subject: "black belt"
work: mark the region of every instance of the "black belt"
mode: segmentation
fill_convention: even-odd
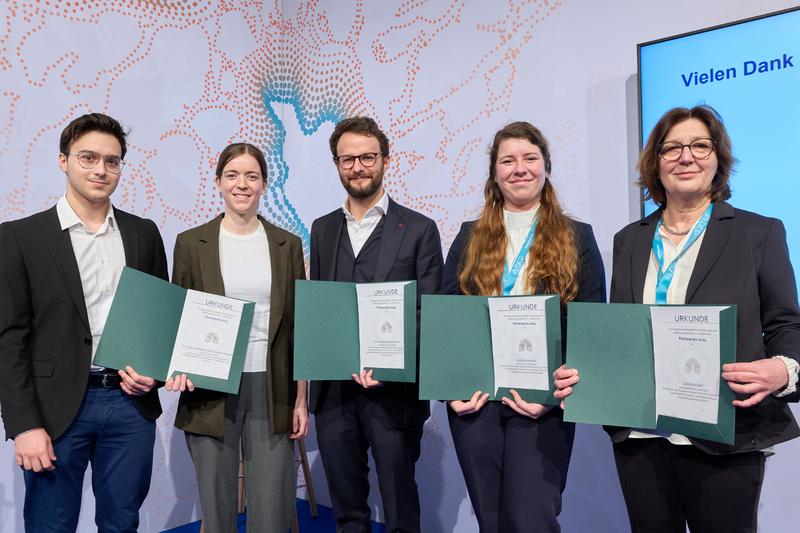
[[[93,387],[111,389],[119,389],[122,378],[116,373],[89,373],[88,387]]]

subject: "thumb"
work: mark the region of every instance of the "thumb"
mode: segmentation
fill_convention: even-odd
[[[47,444],[47,452],[49,457],[51,461],[55,461],[57,458],[54,452],[54,449],[52,444],[52,440],[48,439]]]

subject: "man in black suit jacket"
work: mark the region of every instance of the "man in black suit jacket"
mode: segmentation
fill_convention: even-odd
[[[117,372],[92,365],[92,359],[124,265],[167,279],[166,255],[156,224],[111,207],[110,198],[118,183],[126,150],[125,133],[117,120],[95,112],[73,120],[61,134],[59,164],[67,179],[66,193],[54,207],[29,217],[0,224],[0,379],[0,404],[7,439],[14,439],[17,464],[23,468],[26,490],[24,513],[26,531],[75,531],[78,521],[83,480],[87,464],[91,462],[98,528],[104,531],[135,531],[138,526],[138,511],[149,489],[156,419],[161,411],[154,379],[137,374],[131,366]]]
[[[383,383],[372,379],[372,371],[353,374],[353,381],[313,382],[311,389],[311,407],[315,415],[317,439],[330,491],[338,533],[371,532],[370,511],[367,501],[369,490],[367,452],[371,448],[383,503],[387,532],[415,532],[420,530],[420,511],[417,487],[414,477],[424,423],[430,413],[428,401],[419,401],[417,383]],[[382,180],[389,157],[388,139],[371,118],[355,117],[338,123],[330,139],[331,152],[347,196],[344,206],[314,221],[311,232],[311,280],[374,282],[417,280],[418,294],[437,292],[440,283],[443,264],[438,228],[432,220],[391,200],[383,189]]]

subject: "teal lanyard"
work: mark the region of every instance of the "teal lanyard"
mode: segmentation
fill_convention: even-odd
[[[510,294],[516,282],[526,257],[534,239],[536,225],[537,221],[534,221],[522,246],[514,262],[510,271],[509,271],[507,263],[504,264],[503,276],[502,280],[503,284],[503,296],[506,296]]]
[[[653,252],[658,263],[658,268],[656,288],[656,304],[667,304],[667,293],[675,273],[676,265],[679,260],[684,254],[696,241],[705,230],[711,217],[713,203],[711,203],[705,211],[689,236],[685,245],[681,251],[672,261],[665,270],[663,267],[664,263],[664,246],[659,230],[663,223],[662,218],[659,218],[656,228],[652,246]]]

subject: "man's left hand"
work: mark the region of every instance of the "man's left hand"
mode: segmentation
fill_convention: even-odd
[[[145,394],[152,390],[156,383],[155,379],[138,374],[131,366],[127,366],[125,370],[119,369],[118,373],[122,380],[119,387],[126,393],[132,396],[140,396]]]

